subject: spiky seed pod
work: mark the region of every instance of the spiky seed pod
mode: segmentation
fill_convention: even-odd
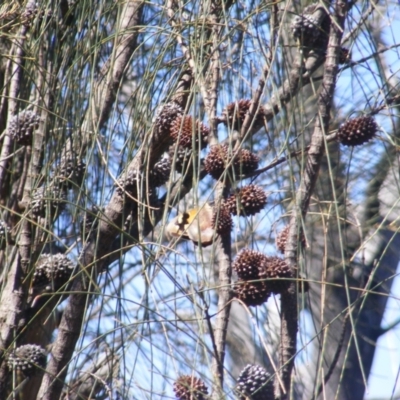
[[[66,194],[64,188],[56,187],[57,186],[46,187],[42,186],[34,191],[33,194],[31,204],[31,209],[32,217],[36,218],[45,216],[47,210],[52,213],[63,208],[65,206]]]
[[[231,157],[229,153],[228,145],[217,145],[213,146],[204,161],[204,167],[207,173],[211,175],[214,179],[218,180],[224,172],[227,167],[230,163]],[[258,168],[258,164],[260,160],[258,156],[246,149],[240,149],[238,153],[237,153],[231,166],[232,170],[229,172],[232,174],[241,175],[245,175],[254,171]]]
[[[86,165],[83,161],[76,158],[69,158],[66,160],[61,160],[60,165],[59,171],[56,171],[56,178],[58,182],[61,186],[65,186],[65,188],[70,188],[74,186],[74,184],[79,186],[82,182],[86,169]]]
[[[169,157],[173,164],[173,168],[178,172],[180,173],[184,173],[188,167],[191,160],[192,154],[192,150],[181,146],[172,145],[169,149]]]
[[[258,164],[260,159],[257,155],[246,149],[241,149],[237,157],[235,157],[234,164],[235,173],[238,174],[245,175],[254,171],[258,168]]]
[[[253,280],[261,280],[267,277],[266,273],[268,262],[268,257],[260,252],[253,250],[244,248],[240,251],[235,258],[232,264],[232,268],[237,274],[239,278],[246,281]]]
[[[10,228],[5,221],[0,220],[0,249],[4,249],[9,238],[11,228],[10,230]]]
[[[169,137],[172,122],[179,116],[182,116],[183,110],[177,103],[173,102],[169,102],[161,107],[157,112],[155,120],[155,127],[157,131],[160,136]]]
[[[261,211],[265,206],[267,202],[267,196],[263,189],[256,185],[247,185],[242,188],[236,193],[232,195],[226,200],[226,204],[230,211],[234,215],[244,215],[249,216],[254,215]]]
[[[171,171],[171,162],[169,158],[165,157],[164,157],[154,165],[154,166],[149,172],[149,184],[154,187],[162,186],[163,185],[168,181]]]
[[[175,381],[174,385],[174,389],[175,395],[178,400],[203,400],[207,399],[208,393],[208,389],[205,383],[201,379],[188,375],[182,375]]]
[[[346,146],[354,146],[361,145],[367,142],[373,138],[377,134],[378,127],[373,117],[369,116],[362,116],[352,119],[351,119],[341,125],[338,131],[338,141],[342,144]]]
[[[223,112],[224,118],[224,124],[235,130],[240,130],[243,123],[249,111],[251,104],[251,99],[241,99],[241,100],[234,102],[227,105]],[[262,106],[260,106],[255,116],[256,122],[255,120],[255,125],[262,124],[264,110]]]
[[[18,347],[9,354],[7,358],[7,362],[9,369],[18,371],[23,373],[27,377],[33,376],[37,372],[44,369],[46,365],[46,351],[41,347],[37,345],[31,344],[26,344]]]
[[[170,134],[173,140],[179,144],[177,145],[187,148],[193,148],[193,139],[196,144],[200,143],[200,148],[206,148],[208,141],[208,137],[210,130],[205,125],[198,121],[194,121],[191,116],[178,116],[171,124]]]
[[[287,225],[283,230],[279,232],[279,233],[276,237],[275,242],[277,249],[283,254],[285,251],[288,236],[289,232],[289,225]],[[306,246],[306,241],[303,231],[300,236],[300,241],[303,248]]]
[[[315,39],[318,35],[318,23],[312,15],[305,14],[301,14],[294,17],[291,23],[291,27],[294,39],[299,39],[302,37],[311,37]]]
[[[135,196],[137,195],[139,182],[138,181],[138,174],[137,170],[131,169],[130,170],[123,172],[117,180],[115,184],[117,192],[122,196],[126,192],[131,195]]]
[[[240,280],[235,283],[234,289],[234,296],[244,303],[248,306],[259,306],[267,301],[271,293],[268,288],[265,282],[251,282]]]
[[[292,270],[286,262],[286,261],[278,257],[267,257],[267,263],[266,272],[268,280],[266,283],[269,289],[272,293],[277,294],[283,293],[290,283],[289,279],[294,277]]]
[[[339,63],[342,64],[346,64],[350,62],[351,58],[351,54],[348,48],[342,47],[340,51],[339,58]]]
[[[303,10],[301,14],[294,17],[291,22],[291,26],[293,37],[296,39],[306,39],[307,43],[311,43],[317,38],[319,34],[319,30],[318,21],[314,18],[312,14],[316,9],[316,4],[311,4]]]
[[[57,253],[59,254],[42,254],[38,259],[35,266],[33,277],[32,286],[36,293],[37,292],[44,291],[51,292],[59,290],[70,278],[75,264],[64,254]]]
[[[238,395],[238,400],[274,400],[274,390],[273,379],[271,379],[271,375],[261,366],[248,364],[242,371],[237,379],[237,383],[235,388]]]
[[[306,7],[300,15],[294,17],[291,23],[291,27],[294,38],[299,40],[303,46],[318,49],[323,49],[326,47],[329,30],[330,28],[330,19],[327,15],[320,23],[320,25],[313,15],[318,6],[317,2]]]
[[[206,157],[204,161],[204,167],[207,173],[211,175],[214,179],[218,180],[225,170],[225,164],[227,156],[227,145],[216,145],[211,147],[210,151]]]
[[[231,232],[233,227],[233,223],[232,219],[231,214],[228,208],[225,207],[224,203],[223,203],[220,208],[219,210],[214,210],[213,216],[212,219],[212,226],[220,236],[229,235]]]
[[[32,143],[32,136],[33,130],[37,128],[40,121],[40,116],[34,112],[29,110],[25,110],[12,117],[8,130],[10,134],[18,144],[24,145],[28,145]]]
[[[275,243],[276,247],[280,253],[281,251],[282,255],[285,251],[289,230],[290,226],[288,224],[283,230],[279,232],[275,239]]]

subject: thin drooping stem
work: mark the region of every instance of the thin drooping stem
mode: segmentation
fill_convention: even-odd
[[[96,281],[97,271],[95,267],[101,268],[101,265],[95,265],[94,261],[104,256],[117,233],[115,226],[120,226],[121,219],[124,212],[124,202],[115,195],[106,211],[107,221],[103,221],[100,225],[100,232],[104,247],[94,240],[86,246],[80,258],[80,266],[85,275],[81,278],[76,280],[72,289],[76,292],[70,296],[59,327],[59,332],[52,348],[52,356],[48,364],[37,399],[54,399],[60,397],[68,367],[79,336],[92,282]],[[89,109],[84,125],[96,125],[99,129],[105,124],[112,108],[125,69],[137,45],[138,25],[141,18],[143,5],[143,1],[130,1],[124,4],[120,25],[117,29],[116,47],[108,62],[103,67],[101,78],[98,82],[92,105]],[[89,136],[76,143],[81,153],[89,141]],[[82,129],[83,132],[89,132],[89,129]],[[71,148],[68,143],[66,149]],[[94,110],[99,110],[94,114]]]
[[[285,253],[285,258],[290,266],[295,270],[297,263],[297,251],[298,235],[301,228],[301,223],[307,215],[310,200],[315,187],[322,159],[325,149],[325,136],[329,130],[330,115],[337,76],[341,41],[347,7],[344,2],[340,1],[335,4],[335,19],[331,24],[323,79],[317,103],[318,107],[318,112],[300,185],[296,195],[295,211],[292,215]],[[275,385],[279,393],[286,396],[290,393],[291,375],[293,369],[296,350],[297,318],[297,303],[296,284],[292,283],[286,296],[282,296],[281,311],[281,347],[280,356],[281,368],[280,372],[286,394],[281,393],[279,385]]]

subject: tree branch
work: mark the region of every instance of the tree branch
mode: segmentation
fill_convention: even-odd
[[[285,253],[285,259],[293,269],[297,269],[297,255],[298,235],[302,228],[301,223],[306,217],[311,196],[314,190],[325,148],[325,136],[329,130],[330,115],[338,70],[340,47],[346,12],[346,4],[339,0],[335,6],[335,19],[331,24],[325,67],[322,84],[318,98],[318,113],[304,170],[299,188],[296,195],[296,208],[290,222],[290,226]],[[282,295],[281,302],[281,352],[280,356],[281,368],[281,378],[284,384],[286,393],[282,393],[278,384],[274,385],[280,395],[289,396],[292,370],[294,365],[294,357],[296,353],[297,317],[297,304],[296,283],[292,282],[288,291],[288,295]]]

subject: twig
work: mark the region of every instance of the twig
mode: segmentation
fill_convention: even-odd
[[[331,24],[324,75],[320,92],[318,98],[318,112],[304,171],[300,185],[296,195],[296,207],[290,222],[290,227],[285,252],[285,259],[292,268],[296,268],[298,235],[301,229],[300,223],[306,216],[310,200],[317,180],[318,174],[325,148],[325,135],[329,128],[330,114],[338,69],[339,55],[347,6],[343,1],[338,1],[335,6],[335,23]],[[282,393],[278,385],[275,386],[279,396],[286,395],[290,392],[291,377],[296,351],[297,317],[297,296],[295,283],[291,283],[288,293],[281,298],[281,350],[280,354],[281,368],[281,376],[285,386],[286,393]]]
[[[4,182],[7,169],[9,155],[13,146],[13,139],[9,132],[9,127],[12,119],[18,112],[18,108],[19,104],[18,100],[20,92],[21,79],[23,70],[23,61],[25,54],[25,45],[26,35],[29,27],[27,24],[23,24],[20,29],[13,45],[14,55],[12,63],[11,81],[10,85],[7,117],[7,125],[2,147],[0,158],[0,193],[2,193],[4,189]]]
[[[121,221],[125,211],[125,206],[118,196],[114,196],[105,212],[106,221],[99,221],[99,235],[104,244],[103,248],[97,248],[99,242],[94,240],[86,246],[80,258],[80,264],[86,275],[75,281],[72,289],[75,293],[70,296],[60,324],[59,332],[52,348],[52,356],[47,366],[38,397],[43,400],[50,400],[60,397],[67,371],[67,366],[70,361],[77,341],[79,337],[83,318],[85,313],[90,285],[87,278],[93,273],[93,280],[98,275],[93,263],[96,258],[104,256],[117,232],[116,226],[120,226]],[[92,121],[96,121],[100,129],[106,121],[116,97],[117,89],[129,60],[136,47],[138,30],[136,29],[140,21],[144,2],[131,0],[125,3],[123,7],[121,22],[117,30],[115,51],[103,68],[103,78],[97,83],[96,93],[93,97],[92,109],[100,110],[95,116],[88,113],[83,124],[82,132],[91,132],[88,127],[92,125]],[[79,137],[76,144],[79,148],[79,152],[84,151],[89,141],[89,135],[85,133],[84,137]]]
[[[341,333],[338,343],[338,345],[330,366],[328,371],[325,375],[323,381],[319,386],[316,393],[313,397],[312,400],[313,400],[317,399],[322,392],[323,388],[328,382],[335,368],[340,356],[343,347],[347,326],[347,322],[350,314],[350,310],[345,316],[343,321]]]
[[[207,111],[210,110],[210,105],[208,96],[206,86],[204,81],[198,73],[196,64],[191,55],[189,48],[180,33],[176,32],[175,35],[177,43],[179,44],[186,60],[192,72],[192,76],[197,80],[199,85],[201,94]],[[175,16],[174,7],[174,0],[168,0],[166,4],[167,14],[170,19],[170,25],[178,30],[180,25],[176,20]]]

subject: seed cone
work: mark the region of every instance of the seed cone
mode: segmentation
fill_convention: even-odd
[[[283,293],[289,285],[289,279],[294,277],[292,271],[286,261],[277,257],[269,257],[257,251],[249,249],[242,249],[235,258],[232,264],[233,270],[237,273],[239,280],[236,286],[236,296],[249,305],[258,305],[263,303],[269,297],[270,293],[279,294]]]
[[[18,144],[24,145],[28,145],[32,143],[32,136],[33,130],[37,128],[39,124],[40,120],[39,115],[32,111],[28,110],[25,110],[12,117],[9,126],[9,132],[10,134]]]
[[[291,26],[292,31],[294,39],[308,38],[308,43],[313,42],[317,37],[319,33],[318,30],[318,21],[311,15],[302,13],[302,14],[294,17],[292,21]]]
[[[317,2],[306,7],[301,14],[294,17],[291,23],[292,34],[295,39],[299,40],[300,44],[306,47],[317,49],[323,49],[326,47],[330,25],[330,19],[327,15],[319,25],[317,18],[314,18],[313,14],[316,10],[318,6]]]
[[[178,400],[203,400],[207,399],[208,389],[204,382],[200,379],[189,375],[183,375],[178,378],[174,384],[174,389],[175,395]]]
[[[224,117],[224,124],[234,130],[240,130],[247,115],[249,111],[251,104],[251,99],[241,99],[241,100],[231,103],[227,105],[223,112]],[[260,106],[255,116],[255,124],[259,125],[263,123],[263,114],[264,110],[262,106]]]
[[[33,194],[31,204],[31,209],[32,217],[35,218],[43,217],[46,215],[46,211],[53,213],[62,208],[65,207],[66,194],[64,189],[56,186],[46,187],[42,186],[34,191]]]
[[[252,365],[248,364],[242,371],[237,379],[236,390],[239,400],[274,400],[274,394],[273,379],[271,379],[271,375],[262,367],[258,365]]]
[[[234,215],[245,215],[249,216],[254,215],[261,211],[265,206],[267,202],[267,196],[263,189],[256,185],[248,185],[240,189],[237,193],[230,196],[226,201],[226,205],[230,211]]]
[[[229,154],[228,145],[217,145],[213,146],[204,161],[204,167],[207,173],[211,175],[214,179],[218,180],[225,171],[229,164],[230,169],[229,173],[239,175],[245,175],[254,171],[258,168],[259,158],[258,156],[246,149],[240,149],[234,159],[233,163],[230,162],[233,156]]]
[[[149,184],[154,187],[162,186],[163,185],[168,181],[171,171],[171,163],[169,158],[164,157],[154,165],[154,167],[150,170],[149,175]]]
[[[218,234],[222,236],[227,235],[231,232],[233,227],[233,223],[230,211],[229,210],[225,205],[223,202],[219,210],[214,210],[214,211],[212,219],[212,225],[213,229],[215,229]]]
[[[46,364],[46,351],[41,347],[37,345],[31,344],[26,344],[18,347],[9,354],[7,358],[7,363],[9,368],[22,372],[26,377],[30,377],[41,370],[45,368]]]
[[[177,103],[173,102],[169,102],[161,107],[158,111],[155,120],[155,127],[160,137],[164,136],[169,136],[172,122],[178,117],[183,115],[183,110]]]
[[[287,288],[290,283],[289,279],[294,277],[291,269],[284,259],[277,257],[268,257],[266,269],[266,274],[268,279],[267,284],[268,288],[272,293],[276,294],[280,294],[284,292]]]
[[[185,173],[191,162],[192,153],[192,149],[185,148],[181,146],[172,145],[169,149],[169,156],[171,160],[172,166],[177,172],[181,173]]]
[[[74,186],[74,184],[80,186],[82,182],[86,169],[86,164],[81,160],[76,157],[72,157],[65,160],[61,160],[59,171],[56,171],[57,179],[59,185],[68,189]]]
[[[136,196],[139,188],[138,175],[138,171],[133,169],[130,169],[130,170],[123,172],[117,180],[115,184],[117,192],[122,196],[125,192],[126,192],[131,195]]]
[[[242,280],[238,280],[235,284],[234,291],[234,296],[240,300],[248,306],[259,306],[267,301],[271,293],[267,286],[265,282],[250,282]]]
[[[74,264],[65,254],[42,254],[38,259],[35,266],[33,277],[32,286],[36,292],[40,292],[44,291],[51,292],[59,290],[70,278],[71,274],[74,269]]]
[[[205,125],[198,121],[195,122],[191,116],[179,116],[171,123],[170,134],[173,140],[179,144],[177,145],[187,148],[193,148],[193,143],[200,144],[200,148],[205,148],[208,142],[209,128],[205,126]]]
[[[283,254],[285,251],[287,241],[289,232],[289,225],[287,225],[283,230],[279,232],[279,233],[276,237],[275,242],[277,249]],[[301,246],[304,248],[306,246],[306,242],[305,237],[303,232],[301,232],[300,238]]]
[[[368,116],[362,116],[350,120],[346,122],[341,125],[338,131],[338,141],[342,144],[346,146],[354,146],[361,145],[367,142],[373,138],[376,134],[378,129],[377,125],[375,121],[372,117]]]
[[[246,281],[253,280],[259,280],[264,279],[267,277],[266,273],[268,261],[268,257],[260,252],[253,250],[245,248],[240,251],[235,258],[232,264],[233,270],[237,273],[239,278]]]

